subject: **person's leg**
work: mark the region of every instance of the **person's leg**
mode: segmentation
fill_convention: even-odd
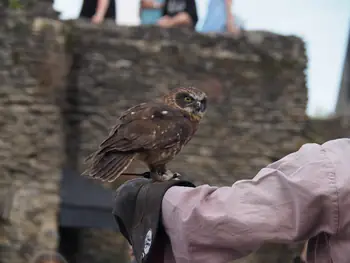
[[[92,18],[92,17],[95,13],[97,6],[97,1],[95,1],[83,0],[83,2],[81,10],[79,16],[81,18]]]

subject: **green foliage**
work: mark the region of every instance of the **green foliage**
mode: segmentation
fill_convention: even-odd
[[[21,0],[9,0],[9,8],[14,9],[22,9],[23,7],[23,6],[20,1]]]

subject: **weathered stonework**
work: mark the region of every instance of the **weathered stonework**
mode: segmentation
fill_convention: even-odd
[[[176,30],[169,31],[156,28],[126,27],[95,27],[78,20],[74,25],[75,54],[80,60],[77,84],[79,103],[79,109],[75,114],[75,118],[80,120],[79,170],[83,169],[83,158],[97,147],[98,143],[104,138],[121,111],[132,105],[155,97],[178,85],[195,85],[208,91],[210,99],[209,110],[195,137],[171,165],[173,169],[185,174],[198,183],[231,184],[237,179],[251,177],[265,164],[297,148],[300,134],[305,122],[306,92],[304,72],[306,61],[303,42],[296,37],[284,37],[268,33],[249,32],[247,38],[238,39],[210,36],[193,35],[189,32]]]
[[[0,243],[1,249],[0,261],[5,263],[10,262],[27,262],[37,250],[56,250],[58,236],[56,219],[59,201],[58,190],[63,157],[62,140],[62,129],[60,109],[57,105],[57,99],[60,95],[64,84],[60,80],[63,75],[54,80],[53,75],[48,78],[48,74],[53,73],[54,67],[56,73],[62,73],[59,68],[66,68],[64,61],[65,54],[62,24],[53,23],[49,21],[43,26],[39,26],[22,11],[14,11],[0,17],[0,155],[0,169],[2,173],[0,179],[0,187],[2,212],[4,221],[1,225]]]
[[[123,236],[112,231],[106,230],[102,230],[84,229],[81,238],[82,242],[80,243],[82,248],[77,262],[91,262],[95,263],[116,262],[128,262],[128,254],[124,252],[128,251],[128,246]]]
[[[329,140],[339,138],[350,137],[350,118],[346,116],[339,116],[337,117],[332,117],[325,119],[310,119],[307,123],[303,132],[303,137],[307,143],[308,142],[313,141],[313,142],[322,143],[326,140]]]
[[[11,11],[0,17],[0,167],[3,174],[0,179],[0,193],[6,197],[4,217],[7,222],[0,222],[1,232],[0,237],[1,263],[27,262],[36,250],[56,250],[59,239],[57,218],[59,198],[58,192],[61,168],[66,167],[80,172],[85,168],[83,160],[103,140],[121,112],[134,104],[149,100],[179,85],[194,85],[207,91],[210,103],[208,113],[194,138],[169,167],[185,175],[197,184],[228,185],[239,179],[253,177],[263,166],[299,148],[301,144],[314,139],[305,136],[308,125],[306,114],[307,94],[304,71],[307,63],[303,42],[294,36],[281,36],[265,32],[250,32],[238,39],[214,35],[201,35],[184,30],[149,27],[117,27],[112,23],[96,26],[84,21],[60,22],[49,18],[46,13],[35,8],[26,14],[22,11]],[[82,231],[79,257],[82,261],[97,262],[113,262],[125,252],[125,240],[113,231],[91,229]],[[260,263],[289,262],[298,249],[291,247],[266,245],[260,252],[238,262]],[[144,170],[140,165],[133,165],[130,170]]]
[[[197,183],[206,183],[218,185],[230,185],[237,179],[253,177],[260,168],[272,161],[298,148],[301,143],[300,135],[306,120],[305,110],[307,101],[304,71],[306,64],[303,41],[294,37],[284,37],[264,32],[249,32],[246,38],[237,39],[214,36],[203,36],[180,30],[161,30],[157,28],[123,27],[116,28],[113,24],[102,27],[94,26],[82,21],[72,22],[73,55],[76,59],[76,71],[73,75],[77,109],[69,117],[79,122],[76,126],[75,134],[79,134],[79,143],[75,140],[76,145],[73,151],[77,158],[76,166],[80,172],[84,169],[83,159],[95,149],[115,122],[120,112],[132,105],[151,99],[178,85],[195,85],[209,92],[210,104],[208,113],[195,137],[177,158],[171,163],[170,167],[186,175]],[[286,246],[273,247],[267,246],[262,251],[260,256],[252,255],[246,262],[277,262],[283,257],[288,263],[296,252]],[[129,170],[139,170],[144,169],[136,165]]]

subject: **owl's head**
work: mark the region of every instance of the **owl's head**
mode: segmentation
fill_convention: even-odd
[[[164,97],[166,103],[173,106],[178,108],[183,111],[189,114],[192,119],[199,121],[204,115],[206,111],[207,105],[207,97],[206,93],[196,88],[192,87],[187,87],[185,88],[181,87],[174,89],[168,94]]]

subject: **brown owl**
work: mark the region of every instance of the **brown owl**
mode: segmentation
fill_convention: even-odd
[[[148,176],[154,180],[159,181],[169,180],[178,177],[179,173],[173,173],[166,168],[166,164],[173,159],[190,140],[196,131],[200,121],[204,115],[207,105],[207,97],[205,93],[193,87],[186,88],[176,88],[166,95],[153,101],[147,103],[143,103],[126,110],[120,117],[109,135],[100,145],[98,150],[88,157],[89,167],[83,174],[104,181],[113,182],[126,170],[133,160],[137,159],[145,163],[149,169]]]

